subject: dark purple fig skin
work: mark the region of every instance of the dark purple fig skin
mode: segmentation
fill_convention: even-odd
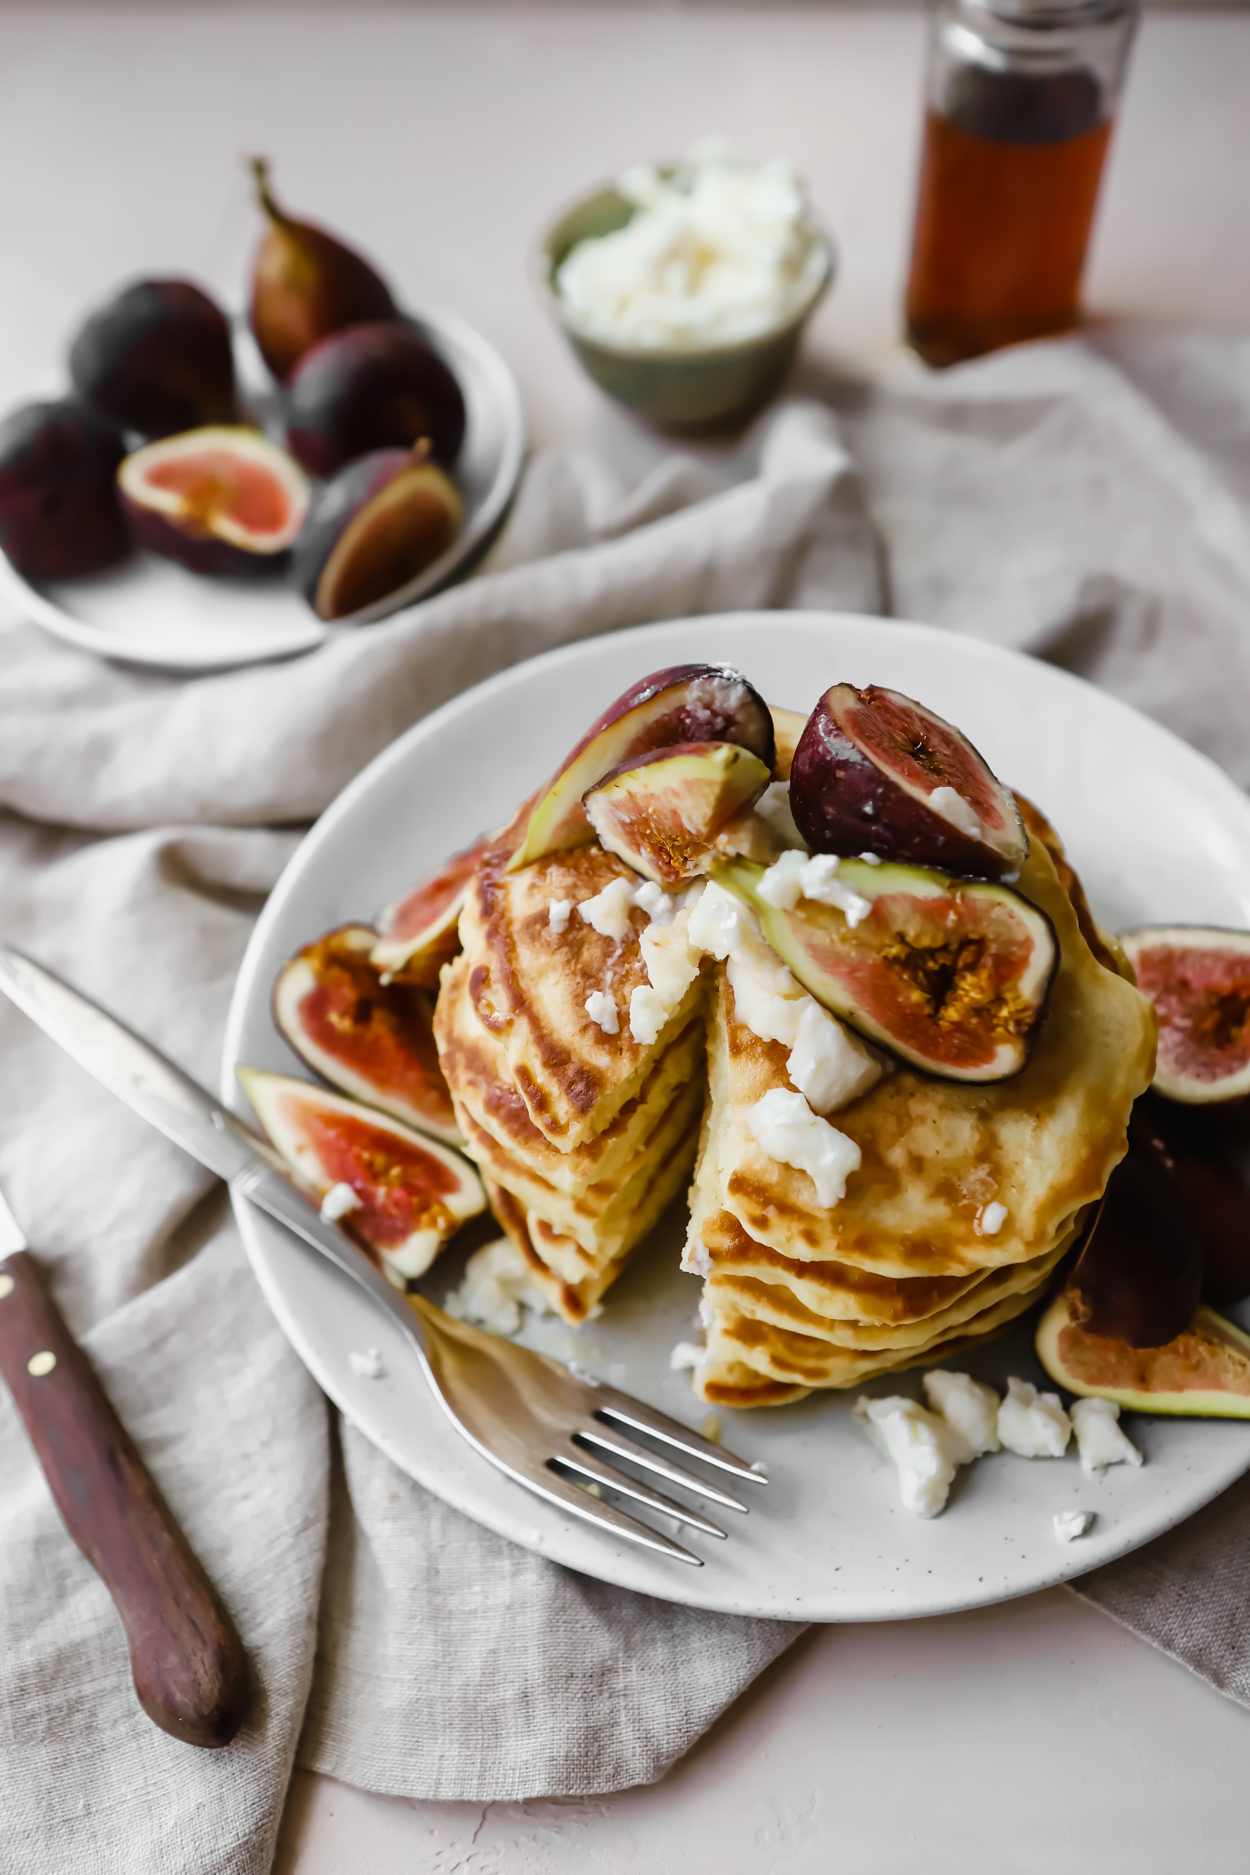
[[[18,572],[33,582],[65,580],[90,575],[123,559],[132,546],[117,491],[116,473],[126,448],[116,428],[84,404],[66,400],[29,404],[11,413],[0,425],[0,546]]]
[[[301,358],[291,377],[287,407],[287,443],[292,453],[309,472],[326,479],[359,456],[388,447],[411,449],[420,438],[429,437],[433,459],[448,468],[455,462],[463,440],[466,418],[462,393],[452,373],[412,323],[398,320],[359,324],[324,339]]]
[[[1073,1319],[1088,1333],[1146,1348],[1162,1347],[1187,1328],[1202,1297],[1204,1252],[1171,1171],[1164,1146],[1142,1112],[1135,1110],[1129,1129],[1129,1152],[1110,1178],[1105,1196],[1067,1285]]]
[[[1011,879],[1019,865],[997,854],[982,841],[971,839],[897,783],[860,750],[838,724],[828,707],[828,691],[813,711],[795,749],[790,778],[791,809],[800,834],[813,852],[853,857],[869,851],[882,860],[932,867],[960,876],[989,879]],[[989,775],[988,766],[961,732],[954,732]],[[1021,832],[1021,858],[1028,853],[1027,836]]]
[[[1231,1305],[1250,1296],[1250,1190],[1237,1167],[1237,1154],[1231,1150],[1229,1137],[1219,1125],[1212,1125],[1213,1106],[1181,1106],[1150,1092],[1140,1103],[1159,1142],[1203,1250],[1203,1299],[1216,1307]]]
[[[774,726],[769,708],[748,680],[733,667],[691,664],[662,669],[643,678],[610,704],[570,753],[561,769],[566,768],[599,734],[633,710],[665,691],[676,691],[701,679],[719,680],[734,687],[734,701],[713,702],[675,696],[672,714],[659,719],[654,741],[647,744],[647,749],[667,747],[680,742],[732,741],[754,752],[773,772],[776,758]]]
[[[462,501],[445,473],[418,451],[380,450],[348,466],[318,491],[295,550],[295,581],[320,617],[331,619],[349,618],[397,593],[436,562],[454,538],[462,520]]]
[[[307,518],[292,552],[292,575],[295,586],[311,604],[326,561],[346,526],[369,501],[414,461],[411,450],[390,448],[375,451],[353,462],[316,492]]]
[[[69,359],[70,376],[79,395],[122,428],[155,439],[210,424],[232,422],[238,410],[230,326],[223,312],[209,296],[187,280],[141,280],[123,291],[87,319],[72,344]]]

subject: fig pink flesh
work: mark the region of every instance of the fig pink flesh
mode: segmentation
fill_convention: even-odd
[[[397,1250],[415,1231],[430,1227],[443,1228],[448,1221],[445,1200],[459,1189],[456,1176],[441,1159],[402,1139],[387,1129],[320,1105],[315,1099],[286,1094],[280,1096],[280,1117],[296,1139],[315,1153],[327,1185],[347,1184],[357,1194],[361,1206],[345,1216],[341,1224],[370,1248],[383,1252]]]
[[[984,767],[959,732],[879,689],[874,691],[872,707],[862,704],[840,710],[841,724],[861,750],[927,799],[937,787],[950,787],[971,807],[984,832],[998,833],[1008,826],[994,788],[988,785]]]
[[[1250,954],[1166,944],[1134,951],[1133,960],[1139,988],[1153,1001],[1159,1017],[1159,1069],[1172,1075],[1201,1083],[1216,1083],[1242,1071],[1250,1062]]]
[[[484,835],[468,849],[452,856],[444,866],[414,887],[383,916],[382,931],[387,941],[404,942],[441,934],[460,910],[469,879],[497,835]]]
[[[222,449],[209,449],[197,456],[181,456],[154,463],[144,477],[149,486],[180,495],[185,518],[198,520],[208,530],[219,515],[225,515],[254,535],[281,534],[289,527],[293,510],[289,492],[272,474],[258,464]]]

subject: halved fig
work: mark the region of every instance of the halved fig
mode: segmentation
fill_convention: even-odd
[[[1129,1127],[1129,1152],[1112,1174],[1067,1283],[1071,1318],[1091,1334],[1138,1347],[1160,1347],[1186,1328],[1200,1302],[1203,1270],[1202,1248],[1160,1145],[1141,1112],[1135,1112]]]
[[[380,916],[380,934],[372,948],[372,962],[384,976],[436,989],[443,964],[459,953],[458,922],[470,880],[500,835],[492,833],[481,836],[471,847],[453,855],[445,865],[413,887]]]
[[[1171,1416],[1250,1418],[1250,1337],[1209,1307],[1199,1307],[1186,1327],[1166,1343],[1154,1348],[1137,1348],[1127,1342],[1094,1334],[1073,1319],[1070,1296],[1065,1292],[1056,1297],[1040,1319],[1035,1338],[1036,1355],[1047,1374],[1067,1391],[1082,1397],[1103,1397],[1129,1410]]]
[[[1202,1300],[1218,1307],[1233,1304],[1250,1296],[1250,1190],[1237,1167],[1238,1154],[1229,1151],[1230,1139],[1211,1120],[1223,1110],[1210,1104],[1185,1106],[1165,1100],[1151,1091],[1139,1105],[1158,1141],[1202,1250]]]
[[[1044,1013],[1059,955],[1052,925],[1043,912],[1001,883],[958,881],[948,875],[916,867],[841,860],[822,891],[822,903],[802,896],[791,910],[768,903],[758,890],[765,868],[745,859],[714,863],[712,877],[743,900],[758,916],[766,939],[815,998],[859,1032],[908,1063],[937,1077],[964,1082],[990,1082],[1013,1076],[1025,1065]]]
[[[800,832],[812,851],[850,856],[868,851],[885,860],[942,868],[956,874],[990,879],[1013,878],[1028,854],[1028,839],[1014,800],[960,730],[910,698],[881,686],[832,685],[813,710],[795,751],[791,774],[791,807]]]
[[[538,797],[524,834],[508,864],[511,871],[551,853],[590,843],[595,838],[583,805],[584,794],[607,775],[653,750],[690,742],[732,742],[746,748],[772,770],[775,753],[773,722],[768,707],[746,679],[731,667],[696,664],[666,668],[639,681],[608,707],[582,738]]]
[[[323,1203],[326,1214],[360,1244],[398,1289],[424,1273],[462,1222],[486,1210],[486,1198],[479,1180],[466,1160],[439,1143],[378,1112],[295,1078],[239,1067],[238,1076],[267,1135],[297,1180]]]
[[[273,1009],[276,1025],[306,1064],[341,1091],[449,1143],[458,1144],[460,1136],[434,1041],[430,998],[409,983],[384,982],[371,957],[379,934],[369,926],[348,925],[326,933],[284,964],[273,989]]]
[[[137,539],[152,551],[204,574],[236,575],[280,568],[303,525],[311,498],[310,485],[299,464],[259,432],[242,426],[209,426],[152,443],[126,457],[117,474],[123,507]]]
[[[602,846],[647,878],[661,885],[673,885],[707,871],[713,852],[712,841],[736,812],[757,800],[769,784],[770,771],[756,755],[731,742],[688,742],[657,750],[615,770],[588,791],[583,805]]]
[[[414,450],[381,450],[353,461],[317,491],[293,554],[293,579],[318,615],[327,620],[346,618],[384,599],[431,566],[450,545],[460,528],[463,512],[462,497],[443,470],[426,459],[428,444],[424,439]]]
[[[1231,1101],[1250,1094],[1250,933],[1199,926],[1149,926],[1123,933],[1120,940],[1135,971],[1138,987],[1152,1000],[1159,1018],[1158,1052],[1154,1088],[1170,1100],[1195,1104]]]

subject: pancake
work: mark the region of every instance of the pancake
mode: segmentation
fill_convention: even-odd
[[[497,1040],[506,1064],[506,1079],[521,1098],[533,1127],[564,1153],[599,1135],[640,1092],[657,1058],[689,1024],[702,999],[702,976],[696,978],[652,1046],[634,1041],[627,1016],[633,990],[649,983],[638,937],[650,919],[636,906],[629,914],[631,934],[617,941],[603,935],[573,911],[562,934],[550,930],[549,907],[562,899],[578,906],[620,878],[636,888],[641,881],[624,863],[595,845],[549,857],[510,874],[488,864],[474,876],[459,923],[467,994],[482,1027]],[[605,991],[613,997],[620,1027],[609,1035],[586,1013],[586,999],[593,991]]]
[[[784,1046],[762,1042],[734,1018],[733,993],[722,972],[709,1026],[710,1123],[707,1146],[709,1191],[754,1240],[795,1261],[839,1262],[892,1278],[958,1277],[1043,1256],[1065,1235],[1082,1209],[1098,1198],[1127,1147],[1126,1127],[1132,1104],[1153,1078],[1156,1025],[1152,1006],[1127,980],[1098,962],[1086,941],[1045,842],[1035,838],[1018,889],[1051,916],[1061,955],[1046,1020],[1028,1064],[1013,1078],[980,1086],[940,1081],[901,1066],[830,1121],[861,1148],[862,1160],[839,1204],[823,1211],[807,1174],[767,1158],[745,1125],[745,1114],[770,1088],[789,1088]],[[993,1236],[977,1235],[977,1217],[992,1200],[1006,1207],[1004,1223]]]

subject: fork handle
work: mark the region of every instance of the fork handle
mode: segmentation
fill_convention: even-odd
[[[162,1729],[185,1742],[210,1749],[228,1745],[243,1720],[247,1694],[246,1656],[234,1625],[82,1352],[39,1280],[32,1257],[21,1251],[0,1262],[0,1367],[69,1534],[108,1588],[126,1632],[136,1696],[151,1719]]]

